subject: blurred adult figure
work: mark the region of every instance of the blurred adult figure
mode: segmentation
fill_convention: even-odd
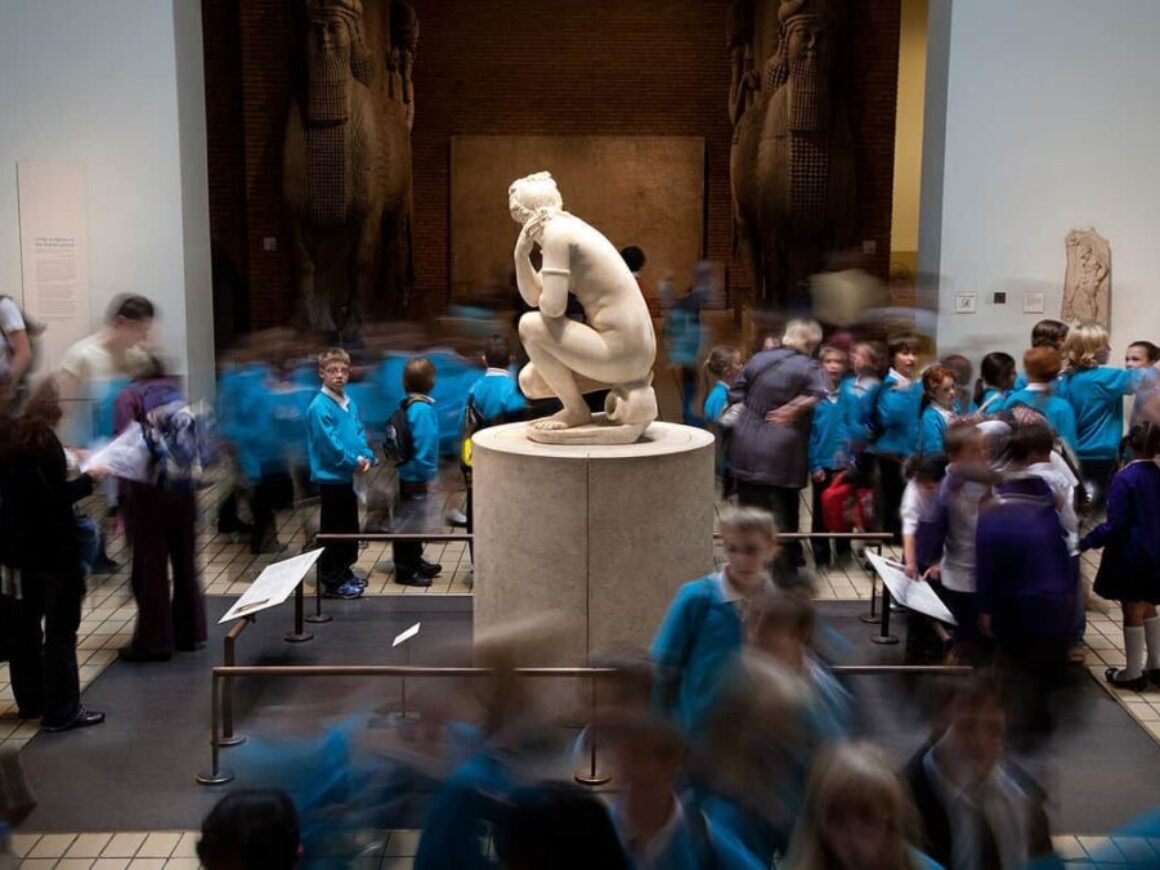
[[[800,529],[800,495],[808,480],[808,454],[813,408],[828,392],[824,372],[813,357],[822,339],[822,328],[813,320],[791,320],[787,325],[779,347],[759,352],[745,365],[729,392],[729,405],[741,405],[731,436],[730,459],[740,504],[769,510],[777,519],[778,528],[792,533]],[[783,581],[805,562],[800,545],[782,547],[779,558]]]
[[[12,297],[0,294],[0,338],[4,347],[0,351],[0,413],[15,413],[33,362],[32,346],[30,336],[43,328],[28,324],[20,308]]]
[[[40,720],[45,731],[64,731],[101,724],[105,714],[87,710],[81,705],[76,645],[84,587],[80,542],[72,504],[91,493],[94,480],[102,475],[97,468],[68,481],[64,449],[54,431],[62,416],[58,388],[49,378],[33,394],[24,413],[6,426],[0,450],[0,562],[18,594],[10,624],[0,628],[11,637],[10,674],[19,717]]]

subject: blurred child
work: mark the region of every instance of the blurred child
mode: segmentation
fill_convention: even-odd
[[[1004,403],[1003,410],[1012,410],[1021,406],[1029,407],[1043,416],[1056,434],[1070,450],[1074,451],[1077,445],[1076,414],[1070,403],[1055,393],[1055,385],[1062,368],[1062,361],[1057,351],[1047,347],[1033,347],[1024,354],[1024,366],[1027,382],[1026,386],[1011,393]]]
[[[861,463],[862,452],[872,437],[867,425],[870,415],[869,403],[876,397],[876,389],[881,381],[886,353],[886,348],[877,342],[859,342],[852,348],[850,360],[853,373],[842,381],[840,389],[840,403],[842,407],[849,454]]]
[[[736,347],[720,345],[713,348],[706,359],[704,365],[706,376],[712,383],[703,404],[703,412],[706,423],[711,427],[720,418],[728,403],[728,391],[742,367],[741,353]]]
[[[1125,358],[1125,369],[1136,369],[1152,370],[1160,360],[1160,347],[1149,341],[1137,341],[1128,346]],[[1138,386],[1134,399],[1130,426],[1134,426],[1143,419],[1142,410],[1160,394],[1160,378],[1155,371],[1151,371]]]
[[[273,789],[241,789],[230,793],[218,801],[202,823],[200,840],[197,845],[197,856],[205,870],[291,870],[298,866],[303,856],[299,838],[298,812],[285,793]]]
[[[1066,367],[1058,388],[1059,395],[1070,403],[1075,412],[1077,440],[1074,446],[1084,481],[1092,500],[1093,511],[1101,509],[1106,499],[1108,484],[1117,464],[1118,452],[1123,434],[1124,397],[1134,393],[1144,374],[1144,369],[1116,369],[1106,365],[1110,354],[1110,344],[1107,332],[1097,324],[1083,324],[1069,330],[1064,347]]]
[[[982,360],[980,368],[980,378],[976,381],[974,397],[975,406],[980,413],[992,414],[1002,409],[1006,399],[1013,387],[1016,377],[1016,364],[1014,358],[1008,354],[1000,352],[993,352],[987,354]]]
[[[318,355],[318,371],[324,385],[310,405],[308,412],[308,449],[312,480],[318,485],[321,509],[320,533],[357,534],[359,530],[359,509],[353,483],[354,474],[364,474],[370,469],[372,452],[367,442],[357,406],[345,392],[350,370],[350,357],[343,349],[331,348]],[[352,599],[361,596],[364,588],[356,581],[352,568],[357,559],[358,545],[354,540],[328,544],[319,560],[319,574],[327,597]]]
[[[908,461],[906,471],[908,480],[900,509],[902,525],[903,560],[905,575],[912,580],[925,580],[930,569],[939,565],[943,554],[943,542],[941,538],[933,542],[931,531],[937,527],[940,515],[938,496],[940,484],[946,474],[947,458],[941,454],[926,457],[914,456]],[[913,611],[906,614],[907,624],[905,658],[908,663],[942,662],[945,654],[944,643],[935,630],[929,617]]]
[[[868,411],[868,423],[873,439],[867,449],[876,459],[879,492],[879,516],[884,528],[898,536],[901,530],[899,511],[904,486],[903,463],[917,449],[919,434],[919,407],[922,395],[921,386],[913,381],[918,361],[918,340],[912,335],[896,337],[887,347],[891,368],[885,379],[876,389]]]
[[[836,744],[818,760],[811,774],[804,809],[794,832],[788,855],[780,866],[788,870],[877,870],[882,867],[902,870],[922,870],[938,866],[910,845],[908,838],[914,825],[914,807],[886,752],[867,741]]]
[[[685,763],[684,741],[679,732],[669,724],[655,718],[624,722],[615,729],[612,738],[612,756],[620,793],[611,810],[613,824],[633,867],[642,870],[697,870],[710,866],[725,870],[758,870],[762,865],[727,831],[715,825],[694,805],[683,801],[675,791]]]
[[[1122,669],[1109,668],[1105,675],[1108,682],[1117,687],[1140,691],[1151,681],[1160,686],[1160,621],[1156,606],[1160,601],[1160,468],[1155,461],[1160,449],[1160,428],[1146,422],[1133,426],[1127,439],[1132,459],[1112,480],[1108,501],[1108,518],[1084,537],[1081,546],[1083,550],[1104,548],[1093,590],[1102,597],[1121,602],[1126,664]]]
[[[944,695],[938,717],[940,730],[909,762],[904,773],[920,818],[918,846],[941,866],[985,870],[1025,867],[1032,859],[1054,857],[1047,817],[1044,811],[1045,794],[1032,779],[1004,756],[1007,716],[997,680],[985,673],[955,681]]]
[[[850,465],[839,388],[847,368],[847,354],[840,349],[832,346],[823,346],[819,354],[828,389],[827,394],[814,407],[808,454],[812,486],[812,533],[823,533],[827,531],[824,520],[822,497],[837,476]],[[815,565],[820,568],[831,564],[831,540],[825,539],[812,541]],[[836,548],[839,560],[849,555],[849,542],[839,542]]]
[[[407,396],[403,403],[413,445],[413,453],[398,469],[400,502],[392,529],[397,532],[421,532],[425,529],[430,488],[438,473],[439,428],[433,400],[429,395],[435,386],[436,372],[433,364],[423,356],[407,360],[403,375],[403,387]],[[429,587],[442,570],[441,566],[423,559],[424,545],[419,541],[393,542],[392,547],[396,584]]]
[[[976,408],[971,387],[974,373],[972,364],[968,358],[961,354],[950,354],[943,358],[939,363],[953,372],[955,384],[955,395],[953,410],[955,416],[966,416],[974,412]]]
[[[765,569],[777,553],[776,527],[771,514],[752,508],[738,508],[725,511],[720,518],[726,561],[724,569],[718,573],[687,583],[681,588],[669,609],[652,644],[651,654],[660,672],[664,709],[673,708],[675,716],[686,732],[693,733],[698,727],[709,704],[723,665],[740,650],[742,642],[741,609],[752,597],[775,588]]]
[[[1050,319],[1045,319],[1036,323],[1031,333],[1030,346],[1034,348],[1048,348],[1053,349],[1062,356],[1064,343],[1069,331],[1069,326],[1061,321]],[[1013,387],[1014,390],[1022,390],[1028,383],[1027,373],[1020,373],[1017,377]]]
[[[957,645],[967,645],[967,652],[978,645],[976,579],[976,531],[981,503],[990,493],[983,436],[976,426],[967,423],[955,423],[946,431],[945,451],[948,462],[945,477],[939,487],[936,512],[928,543],[924,541],[919,549],[942,556],[929,569],[930,579],[937,582],[940,595],[957,620],[953,639]]]
[[[936,455],[944,452],[944,434],[950,421],[956,414],[956,384],[954,372],[946,366],[934,365],[926,370],[922,375],[921,422],[917,453],[922,456]]]

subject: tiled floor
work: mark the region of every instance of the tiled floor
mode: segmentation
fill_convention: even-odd
[[[195,833],[186,831],[53,834],[20,833],[14,836],[14,845],[26,868],[196,868]],[[120,537],[110,543],[110,555],[124,564],[116,574],[90,579],[77,643],[83,689],[116,658],[116,650],[130,640],[135,609],[128,583],[128,554]],[[224,495],[224,484],[216,483],[201,492],[203,513],[198,562],[208,595],[238,595],[263,567],[283,556],[268,554],[255,557],[231,536],[218,534],[212,524],[216,505]],[[390,558],[388,545],[371,543],[360,551],[358,566],[369,574],[368,594],[470,594],[470,564],[466,543],[429,544],[426,557],[445,566],[443,574],[429,590],[394,585],[392,573],[374,570],[376,562]],[[1102,683],[1104,668],[1123,665],[1123,642],[1117,606],[1093,596],[1088,604],[1088,666]],[[1147,848],[1160,855],[1160,842],[1064,836],[1056,839],[1061,855],[1077,866],[1111,866]],[[360,860],[357,866],[379,870],[403,870],[411,867],[418,840],[418,831],[381,832],[380,849]],[[817,573],[816,595],[820,599],[868,599],[871,593],[870,576],[856,564]],[[0,666],[0,749],[19,748],[37,733],[37,725],[17,720],[6,663]],[[1160,742],[1160,692],[1134,693],[1109,690],[1145,729]],[[304,547],[315,509],[306,508],[281,514],[278,535],[290,554]],[[456,489],[456,475],[445,474],[446,507],[460,507],[463,493]],[[1098,554],[1087,554],[1082,569],[1089,584],[1098,566]],[[802,530],[809,526],[809,500],[803,499]],[[897,551],[887,546],[884,555],[898,557]],[[720,565],[723,556],[718,546],[714,556]]]

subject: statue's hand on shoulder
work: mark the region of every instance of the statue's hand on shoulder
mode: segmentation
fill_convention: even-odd
[[[543,245],[544,230],[550,217],[549,213],[545,211],[538,211],[524,223],[516,247],[516,254],[523,256],[529,256],[535,244]]]

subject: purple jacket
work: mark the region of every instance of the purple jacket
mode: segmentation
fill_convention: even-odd
[[[1068,552],[1066,534],[1059,519],[1053,494],[1048,484],[1038,477],[1010,479],[994,488],[995,498],[984,504],[979,518],[976,539],[978,610],[992,616],[992,631],[999,644],[1020,646],[1051,638],[1067,638],[1074,622],[1076,587]]]
[[[1107,505],[1107,519],[1088,533],[1081,542],[1081,549],[1105,548],[1098,575],[1109,575],[1110,579],[1131,578],[1132,585],[1143,592],[1154,591],[1151,596],[1141,595],[1141,600],[1160,600],[1160,467],[1154,462],[1141,461],[1130,463],[1115,475],[1110,486]]]

